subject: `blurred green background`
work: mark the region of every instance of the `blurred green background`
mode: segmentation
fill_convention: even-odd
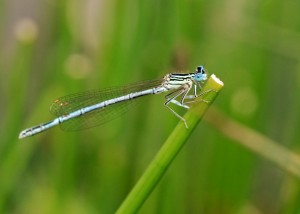
[[[204,65],[209,73],[214,73],[226,84],[213,106],[236,120],[274,140],[293,151],[299,154],[300,120],[300,65],[300,1],[294,0],[287,1],[213,0],[193,0],[111,1],[91,0],[84,1],[32,0],[0,0],[0,176],[0,213],[114,213],[179,120],[163,106],[164,96],[150,96],[123,116],[105,125],[78,132],[63,132],[57,127],[28,139],[18,140],[20,130],[54,118],[47,109],[55,98],[76,92],[128,84],[137,81],[160,78],[170,72],[194,70],[197,65]],[[299,179],[269,161],[237,144],[204,121],[202,121],[157,187],[142,207],[139,213],[300,213],[300,196]]]

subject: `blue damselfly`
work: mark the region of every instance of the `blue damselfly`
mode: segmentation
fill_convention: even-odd
[[[19,138],[23,138],[37,134],[46,130],[54,126],[59,125],[63,130],[72,131],[88,128],[99,125],[111,120],[120,114],[126,111],[128,105],[135,99],[146,95],[155,94],[171,91],[166,97],[165,106],[176,116],[183,121],[186,127],[188,127],[185,119],[173,110],[169,105],[171,103],[185,108],[189,108],[189,104],[194,103],[196,98],[206,93],[210,90],[199,93],[201,90],[201,83],[207,79],[207,75],[203,66],[197,66],[195,73],[172,73],[165,75],[163,79],[158,80],[141,82],[124,87],[120,87],[101,90],[89,91],[70,95],[59,98],[53,102],[49,111],[58,117],[53,120],[24,130],[19,134]]]

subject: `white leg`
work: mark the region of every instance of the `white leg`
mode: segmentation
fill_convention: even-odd
[[[186,121],[183,117],[182,117],[169,106],[170,101],[171,102],[178,105],[182,107],[189,107],[185,105],[184,105],[180,102],[176,100],[175,99],[179,96],[183,94],[183,98],[185,96],[188,91],[189,91],[190,87],[187,89],[184,88],[184,87],[178,91],[176,91],[176,94],[173,91],[171,94],[170,94],[165,97],[169,97],[171,95],[175,94],[173,97],[167,98],[169,99],[165,102],[165,106],[177,117],[184,122],[184,123],[186,127],[187,129],[188,127]]]
[[[182,104],[187,104],[197,102],[203,102],[208,103],[210,102],[204,99],[199,99],[195,100],[195,98],[203,96],[205,94],[209,93],[213,91],[216,92],[216,91],[212,89],[209,89],[207,90],[203,92],[202,92],[195,97],[194,95],[190,95],[186,96],[186,99],[193,99],[193,100],[185,102]]]
[[[178,101],[174,99],[169,102],[172,102],[174,104],[184,108],[189,109],[190,107],[184,104],[180,104],[182,103]]]

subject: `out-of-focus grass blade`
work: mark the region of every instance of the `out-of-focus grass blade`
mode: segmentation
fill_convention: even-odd
[[[276,164],[285,170],[295,175],[300,178],[300,156],[285,148],[278,143],[264,135],[250,128],[227,117],[223,114],[214,108],[211,108],[205,117],[205,120],[215,127],[220,131],[226,136],[250,150]]]

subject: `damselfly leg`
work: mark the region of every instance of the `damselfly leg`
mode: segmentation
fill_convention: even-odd
[[[165,106],[177,117],[184,122],[184,123],[187,129],[188,127],[186,120],[181,116],[174,110],[169,106],[170,102],[171,102],[177,105],[185,108],[189,108],[189,106],[185,105],[184,102],[185,98],[189,92],[192,87],[192,85],[188,84],[184,84],[180,89],[173,92],[167,95],[166,94],[167,101],[165,102]],[[177,97],[181,96],[183,96],[182,97],[180,101],[180,102],[176,100]]]
[[[198,102],[203,102],[208,103],[210,102],[204,99],[197,99],[195,98],[200,97],[213,91],[215,90],[209,89],[205,91],[200,93],[201,94],[196,94],[196,89],[197,85],[194,89],[194,94],[192,94],[188,95],[188,94],[192,87],[192,85],[187,84],[182,87],[182,88],[171,93],[167,95],[166,96],[167,101],[165,102],[165,106],[178,118],[183,121],[187,129],[188,127],[186,120],[181,116],[173,109],[168,105],[171,103],[184,108],[189,109],[189,104],[195,103]],[[182,96],[180,100],[179,102],[176,98],[180,97],[181,96]]]

